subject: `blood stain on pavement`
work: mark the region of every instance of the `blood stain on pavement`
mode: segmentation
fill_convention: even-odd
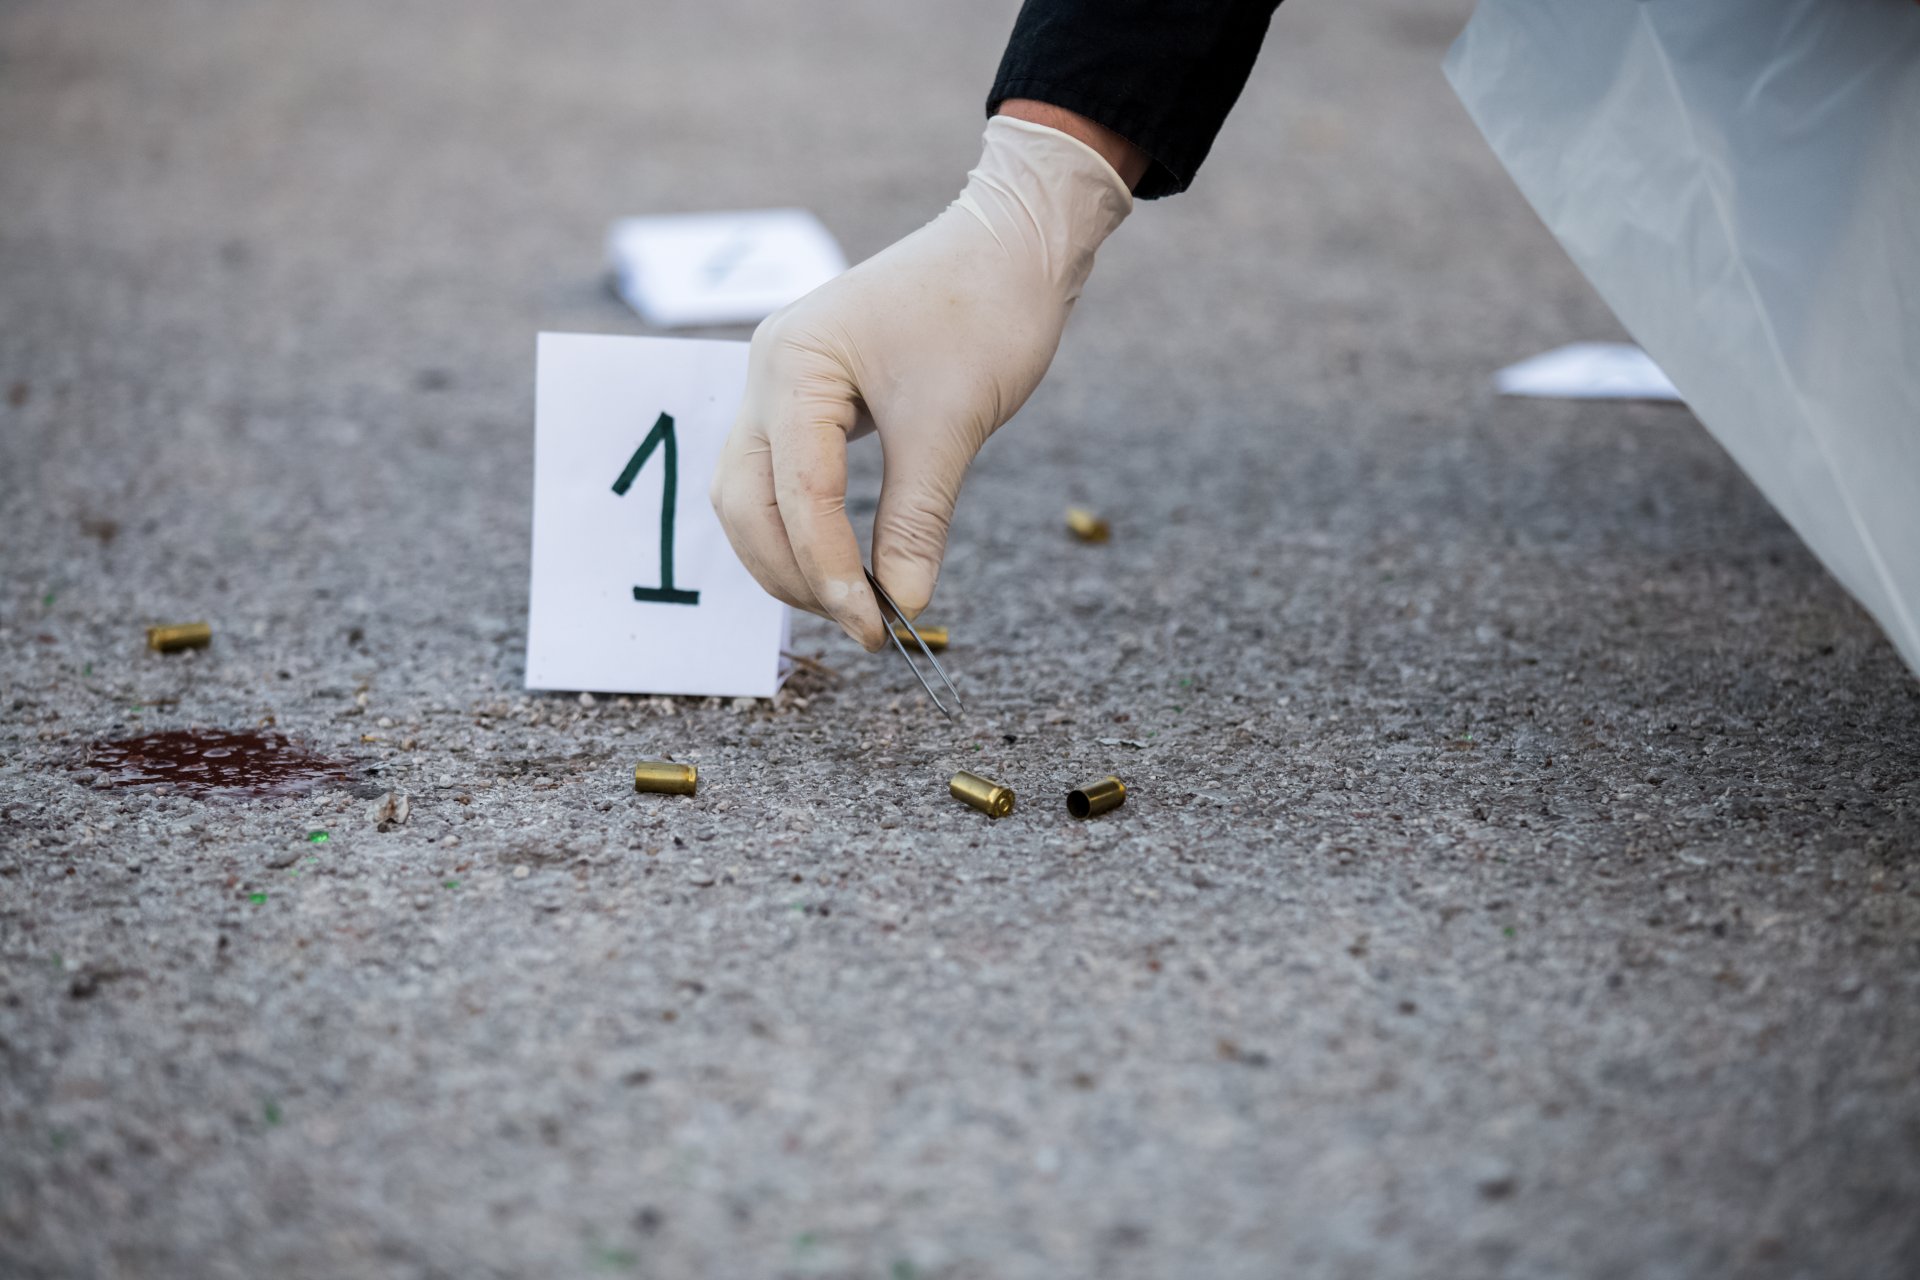
[[[154,733],[122,740],[96,742],[90,746],[84,766],[97,771],[95,786],[159,788],[169,786],[183,793],[220,798],[286,797],[301,794],[322,786],[349,781],[349,765],[313,753],[282,734],[249,730],[189,729]]]

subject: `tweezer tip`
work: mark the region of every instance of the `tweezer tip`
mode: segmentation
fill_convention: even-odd
[[[936,672],[963,715],[965,711],[964,704],[955,686],[917,629],[881,585],[871,570],[863,566],[863,572],[884,607],[882,616],[889,611],[907,631]],[[886,629],[889,637],[907,662],[914,675],[936,706],[951,722],[955,717],[931,687],[894,629],[892,622],[887,622]]]

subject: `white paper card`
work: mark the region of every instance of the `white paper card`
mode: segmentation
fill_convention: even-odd
[[[544,333],[538,339],[531,597],[526,669],[528,689],[771,697],[783,677],[789,610],[762,590],[736,557],[707,499],[710,480],[744,390],[748,345],[738,342]]]
[[[1496,376],[1497,389],[1504,395],[1548,398],[1678,400],[1682,399],[1668,377],[1640,347],[1626,343],[1583,342],[1566,345],[1503,369]]]
[[[616,221],[609,234],[609,256],[617,291],[649,324],[669,327],[756,322],[843,272],[848,265],[838,244],[817,217],[801,208],[638,217]]]

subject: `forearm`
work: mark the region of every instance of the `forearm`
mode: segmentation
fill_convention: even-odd
[[[1097,125],[1123,140],[1148,160],[1141,176],[1127,180],[1141,199],[1185,190],[1249,76],[1277,0],[1024,0],[989,97],[989,112],[1015,102],[1042,103]],[[1075,132],[1074,136],[1101,150],[1093,141]]]
[[[1065,108],[1034,100],[1014,98],[1000,102],[995,113],[1056,129],[1088,145],[1111,166],[1130,190],[1138,186],[1152,162],[1148,154],[1123,136],[1087,117]]]

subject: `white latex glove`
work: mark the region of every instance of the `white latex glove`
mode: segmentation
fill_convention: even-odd
[[[1102,241],[1131,212],[1132,196],[1112,167],[1088,145],[1052,128],[996,115],[986,127],[983,154],[958,198],[931,223],[763,321],[753,338],[743,407],[723,450],[711,492],[712,503],[742,563],[771,594],[794,606],[831,617],[870,652],[887,643],[882,614],[864,577],[861,552],[845,511],[846,441],[876,429],[884,452],[884,477],[873,532],[874,572],[889,594],[911,617],[924,608],[932,595],[963,474],[987,438],[1019,409],[1045,374]]]

